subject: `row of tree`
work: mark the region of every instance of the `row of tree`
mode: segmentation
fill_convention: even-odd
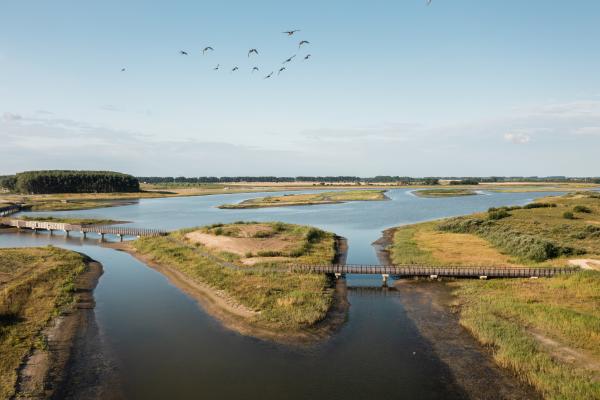
[[[30,171],[18,173],[12,176],[6,176],[0,177],[0,186],[13,192],[29,194],[72,193],[99,193],[122,192],[138,192],[140,189],[138,179],[130,175],[111,171],[81,171],[59,170],[50,170],[48,171]]]
[[[252,182],[270,182],[281,183],[304,182],[346,183],[361,182],[396,183],[409,183],[438,182],[438,178],[416,178],[396,176],[378,176],[366,178],[355,176],[306,176],[288,177],[266,176],[246,176],[224,177],[214,177],[209,176],[203,177],[186,177],[182,176],[176,177],[167,177],[146,176],[138,178],[140,182],[153,184],[170,183],[229,183]]]
[[[167,177],[146,176],[137,178],[142,182],[154,184],[165,183],[229,183],[252,182],[290,182],[311,182],[340,183],[344,182],[389,183],[418,184],[427,184],[432,185],[439,184],[439,180],[447,180],[456,185],[462,184],[467,185],[475,185],[481,183],[504,182],[571,182],[600,183],[600,178],[596,177],[566,177],[562,176],[540,177],[535,176],[527,177],[455,177],[451,176],[437,177],[381,176],[368,177],[348,176],[305,176],[289,177],[267,176],[242,176],[220,177],[211,176],[197,177]]]

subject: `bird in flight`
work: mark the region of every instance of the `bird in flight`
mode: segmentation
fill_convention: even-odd
[[[426,0],[426,5],[429,6],[431,4],[432,0]]]
[[[311,56],[311,54],[307,54],[304,58],[304,60],[308,60]]]
[[[254,71],[259,71],[259,68],[255,66],[255,67],[252,68],[252,73],[256,72]]]
[[[264,79],[268,79],[272,77],[273,73],[272,71],[271,73],[270,73],[264,77]]]
[[[289,36],[293,36],[295,33],[301,31],[298,29],[295,30],[285,31],[281,33],[287,34]]]
[[[207,51],[214,51],[214,49],[210,46],[208,46],[204,48],[203,51],[203,56],[206,52]]]
[[[306,40],[303,40],[299,42],[299,47],[298,45],[299,49],[302,45],[306,44],[310,44],[310,42]]]
[[[220,64],[217,64],[216,67],[215,67],[212,69],[216,71],[217,70],[219,70]]]
[[[295,59],[296,55],[293,55],[293,56],[285,60],[282,64],[288,63],[292,61],[294,57]]]
[[[278,71],[278,76],[282,71],[286,70],[286,67],[281,67]]]
[[[186,51],[180,50],[179,54],[180,53],[182,55],[186,55],[187,57],[188,53]]]
[[[121,72],[125,72],[126,70],[126,68],[122,68],[121,71]]]
[[[251,49],[248,52],[248,56],[249,58],[251,54],[254,53],[257,55],[259,55],[258,51],[256,50],[258,49],[253,49],[255,48]]]
[[[239,68],[236,66],[234,66],[231,71],[232,72],[234,72],[238,70]]]

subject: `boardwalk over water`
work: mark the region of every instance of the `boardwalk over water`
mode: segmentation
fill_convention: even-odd
[[[0,217],[5,217],[14,213],[21,211],[21,206],[19,205],[10,205],[8,206],[0,207]]]
[[[288,268],[293,272],[312,273],[330,273],[339,276],[345,274],[367,274],[382,275],[384,282],[389,276],[410,277],[422,277],[435,278],[442,277],[465,278],[526,278],[549,277],[564,274],[569,274],[578,271],[578,268],[568,267],[550,267],[546,268],[514,267],[465,267],[461,266],[449,267],[442,267],[411,265],[363,265],[341,264],[339,265],[292,265]]]
[[[369,265],[347,264],[317,265],[292,264],[287,267],[288,272],[334,274],[338,277],[347,274],[358,274],[381,275],[385,283],[390,276],[401,277],[416,277],[439,278],[443,277],[458,278],[478,278],[482,279],[495,278],[528,278],[549,277],[577,272],[580,268],[570,267],[542,267],[538,268],[526,267],[505,267],[483,266],[472,267],[458,266],[441,267],[417,265]],[[105,235],[116,235],[122,240],[124,236],[140,237],[145,236],[162,236],[167,235],[167,231],[156,229],[91,225],[81,225],[41,221],[10,219],[0,223],[20,229],[45,230],[51,233],[55,231],[64,231],[68,237],[69,232],[78,232],[85,238],[88,233],[96,233],[102,240]],[[224,267],[242,270],[251,270],[222,260],[212,254],[201,252],[200,256],[207,257]],[[276,268],[272,271],[286,271],[286,269]]]
[[[162,236],[168,233],[162,230],[145,228],[123,227],[119,227],[111,225],[82,225],[52,222],[11,219],[2,223],[20,229],[28,229],[36,231],[41,230],[48,230],[51,234],[55,231],[64,231],[68,236],[70,232],[80,232],[84,238],[90,233],[98,234],[102,238],[106,235],[113,235],[118,236],[121,240],[125,236],[139,237],[146,236]]]

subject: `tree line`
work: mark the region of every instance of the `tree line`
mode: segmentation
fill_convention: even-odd
[[[439,180],[448,180],[451,184],[458,185],[476,185],[480,183],[507,182],[570,182],[593,183],[600,183],[600,177],[569,177],[561,176],[539,177],[535,176],[525,177],[521,176],[509,177],[499,177],[495,176],[487,177],[461,177],[451,176],[429,177],[391,176],[381,175],[372,177],[344,176],[298,176],[294,177],[262,176],[239,176],[221,177],[211,176],[189,177],[182,176],[176,177],[143,176],[138,178],[140,182],[152,184],[179,183],[190,183],[194,184],[213,183],[269,182],[280,183],[306,182],[327,183],[354,183],[358,182],[371,183],[385,183],[418,184],[434,185],[439,184]]]
[[[59,170],[51,170],[47,171],[28,171],[9,176],[4,176],[0,177],[0,187],[13,192],[27,194],[75,193],[99,193],[122,192],[138,192],[140,189],[138,179],[131,175],[109,171],[81,171]]]

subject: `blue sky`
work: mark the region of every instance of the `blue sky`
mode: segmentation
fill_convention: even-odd
[[[377,175],[598,175],[600,142],[600,2],[593,0],[542,0],[516,1],[434,0],[428,8],[423,0],[278,2],[272,1],[152,1],[96,1],[3,1],[0,22],[0,174],[39,168],[115,169],[140,175]],[[277,76],[282,61],[296,53],[297,57]],[[249,59],[246,54],[249,48],[258,48],[260,56]],[[296,28],[302,30],[290,38],[280,32]],[[216,51],[203,57],[201,50],[210,44]],[[298,51],[298,41],[305,39],[311,43]],[[276,71],[272,80],[261,79],[270,71]],[[178,54],[179,49],[189,51],[187,58]],[[251,75],[254,64],[262,70]],[[221,71],[211,69],[220,63]]]

